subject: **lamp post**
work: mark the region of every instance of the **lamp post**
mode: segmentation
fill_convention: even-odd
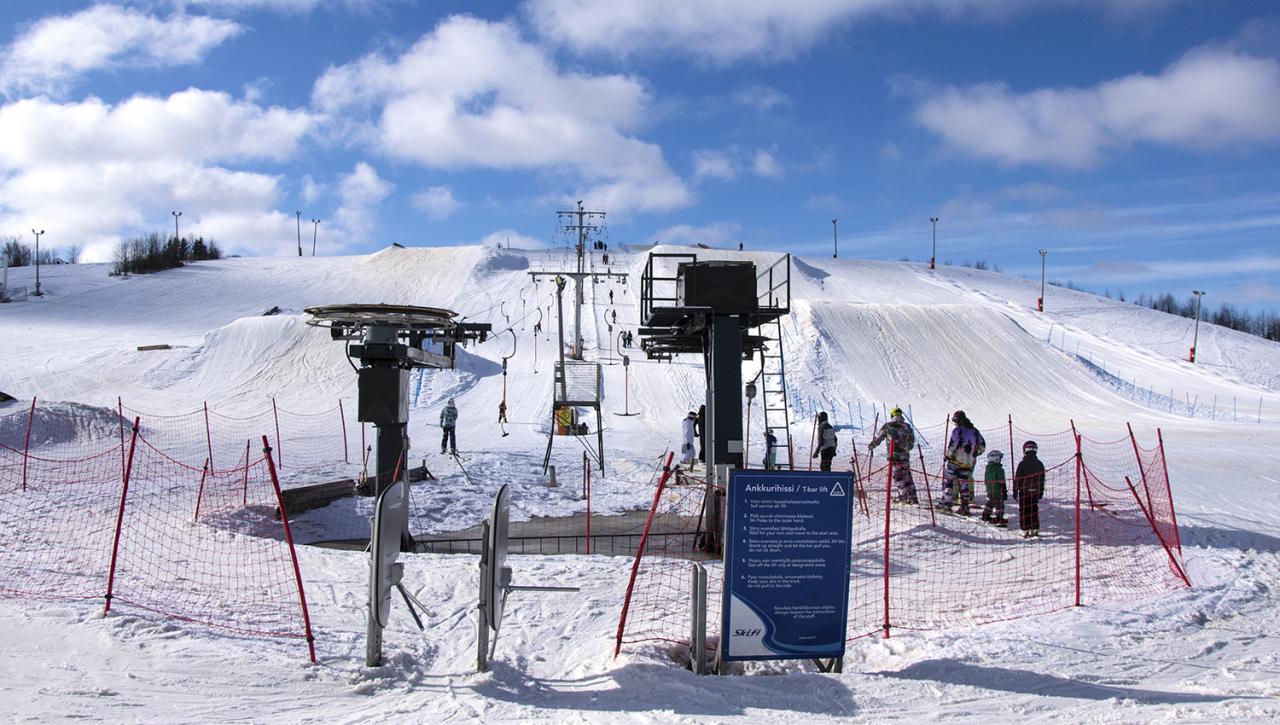
[[[171,211],[171,215],[174,217],[175,227],[175,240],[180,239],[179,230],[179,217],[183,215],[181,211]]]
[[[932,243],[930,263],[930,268],[931,270],[935,269],[936,253],[936,225],[939,220],[939,217],[930,217],[930,221],[932,226]]]
[[[838,230],[837,219],[832,219],[833,229],[833,259],[838,257]]]
[[[33,227],[32,232],[35,236],[35,257],[36,279],[34,296],[44,296],[41,290],[40,277],[40,257],[39,244],[40,236],[44,234],[45,230],[36,231]]]
[[[312,256],[314,257],[316,254],[316,239],[318,231],[318,225],[322,220],[318,218],[312,218],[311,221],[313,224],[313,243]]]
[[[303,256],[302,248],[301,244],[300,227],[300,220],[302,212],[299,210],[295,212],[297,223],[297,249],[299,257]]]
[[[1189,362],[1194,364],[1196,360],[1196,355],[1198,340],[1198,326],[1200,318],[1201,308],[1201,301],[1206,292],[1201,290],[1193,290],[1192,292],[1196,297],[1196,307],[1194,328],[1193,337],[1193,343],[1190,349]]]
[[[1040,249],[1039,252],[1042,258],[1042,274],[1041,293],[1037,303],[1039,312],[1044,312],[1045,281],[1045,277],[1046,261],[1048,250],[1044,249]]]

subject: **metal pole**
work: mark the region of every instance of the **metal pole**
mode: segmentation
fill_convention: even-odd
[[[1044,309],[1045,283],[1045,275],[1048,250],[1042,249],[1038,251],[1042,258],[1042,276],[1041,293],[1038,302],[1038,311],[1043,313]]]
[[[838,226],[837,224],[838,220],[833,218],[832,220],[833,228],[833,259],[838,257]]]
[[[318,225],[322,220],[318,218],[312,218],[311,220],[313,224],[313,243],[312,256],[314,257],[316,254],[316,239],[318,231]]]
[[[1198,326],[1200,318],[1201,306],[1201,301],[1203,296],[1207,292],[1200,290],[1193,290],[1192,293],[1196,298],[1196,307],[1194,328],[1193,339],[1193,343],[1190,351],[1189,362],[1195,363],[1198,340]]]
[[[36,279],[34,296],[42,296],[40,278],[40,257],[39,244],[40,236],[44,234],[45,230],[36,231],[33,227],[32,231],[35,236],[35,259]]]
[[[931,270],[935,269],[936,251],[936,225],[939,220],[939,217],[931,217],[930,220],[932,227],[932,242],[930,264],[930,268]]]
[[[183,215],[181,211],[171,211],[171,215],[173,215],[175,223],[175,233],[174,237],[176,240],[180,238],[179,229],[179,222],[178,218]]]
[[[303,256],[302,251],[300,232],[300,221],[301,211],[299,210],[295,212],[297,223],[297,249],[299,257]]]

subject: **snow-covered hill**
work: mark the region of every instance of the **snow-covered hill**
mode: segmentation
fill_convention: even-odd
[[[1064,430],[1071,420],[1104,439],[1124,436],[1126,420],[1146,439],[1163,429],[1188,571],[1196,587],[1159,600],[1095,607],[963,631],[857,641],[841,676],[815,675],[796,663],[760,669],[768,677],[697,679],[673,665],[659,647],[629,648],[616,661],[609,645],[629,561],[622,558],[529,557],[516,559],[517,578],[573,582],[585,587],[580,597],[523,596],[514,603],[492,675],[469,675],[472,654],[474,557],[410,556],[407,578],[430,605],[427,637],[400,620],[387,634],[389,665],[362,668],[363,555],[302,547],[303,572],[319,618],[327,624],[320,666],[304,666],[290,647],[224,638],[176,623],[115,615],[97,619],[84,608],[0,598],[0,628],[10,640],[0,690],[17,718],[93,717],[146,720],[1265,720],[1280,717],[1280,644],[1272,621],[1280,596],[1280,345],[1202,323],[1197,366],[1184,362],[1190,338],[1189,321],[1087,294],[1051,287],[1043,314],[1033,311],[1039,284],[986,271],[860,260],[794,259],[792,315],[783,324],[795,436],[801,452],[809,443],[809,418],[816,408],[830,411],[838,424],[869,427],[879,407],[901,404],[923,428],[962,407],[980,426],[996,426],[1012,415],[1022,429]],[[539,466],[549,413],[554,352],[554,286],[527,271],[562,268],[564,252],[463,248],[389,249],[365,257],[230,259],[121,279],[96,264],[49,268],[41,272],[45,298],[0,306],[0,391],[66,405],[68,420],[95,420],[83,406],[115,407],[117,396],[141,411],[258,410],[274,396],[294,410],[326,410],[338,398],[355,400],[355,378],[339,344],[306,323],[302,308],[343,302],[405,303],[453,309],[468,319],[517,333],[506,383],[512,435],[498,437],[494,420],[502,397],[502,357],[513,351],[512,334],[466,349],[457,370],[415,374],[411,428],[414,451],[445,472],[437,496],[417,505],[433,530],[475,522],[499,483],[517,483],[514,517],[581,510],[573,491],[545,488]],[[605,364],[607,477],[597,483],[593,507],[613,511],[644,508],[653,491],[645,486],[658,453],[675,444],[681,417],[704,398],[702,361],[692,357],[663,364],[632,356],[627,406],[640,415],[612,416],[623,409],[623,365]],[[583,321],[588,357],[615,363],[613,333],[636,328],[643,253],[611,255],[613,271],[628,271],[629,285],[604,280],[587,286]],[[476,488],[433,452],[442,402],[454,396],[462,415],[458,433]],[[352,509],[333,507],[296,523],[304,539],[352,523]],[[660,247],[770,265],[779,255]],[[576,472],[583,451],[557,440],[552,462]],[[138,351],[137,346],[168,344],[169,350]]]

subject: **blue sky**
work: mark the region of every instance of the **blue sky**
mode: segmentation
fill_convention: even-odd
[[[237,254],[284,254],[294,250],[299,209],[307,252],[315,217],[321,253],[369,251],[393,241],[411,245],[462,244],[510,238],[515,246],[559,244],[553,212],[578,200],[609,213],[608,240],[734,244],[812,254],[829,254],[836,217],[842,257],[928,259],[930,216],[938,216],[939,261],[986,261],[1014,274],[1039,275],[1039,248],[1049,248],[1050,277],[1127,294],[1209,288],[1212,299],[1271,309],[1280,298],[1280,10],[1255,2],[1168,0],[810,0],[804,3],[751,0],[530,0],[514,3],[416,2],[409,0],[147,0],[100,3],[15,0],[0,5],[0,238],[46,228],[42,244],[84,247],[86,259],[106,259],[119,238],[172,227],[171,210],[182,210],[182,232],[204,234]]]

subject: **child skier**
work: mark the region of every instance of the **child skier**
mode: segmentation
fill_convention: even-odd
[[[817,435],[818,439],[817,447],[810,458],[820,458],[820,471],[831,471],[832,462],[837,452],[837,438],[834,428],[828,421],[827,412],[819,412],[817,419],[818,426]]]
[[[776,458],[777,438],[772,429],[767,427],[764,435],[765,439],[765,447],[766,451],[764,459],[764,466],[765,470],[774,470],[776,467]]]
[[[1040,521],[1039,516],[1039,502],[1044,493],[1045,471],[1043,464],[1038,458],[1038,447],[1035,441],[1026,441],[1023,446],[1024,458],[1017,464],[1013,486],[1013,492],[1019,507],[1019,522],[1024,538],[1039,536]]]
[[[987,500],[982,513],[982,520],[999,527],[1007,527],[1007,521],[1004,515],[1005,501],[1008,496],[1006,484],[1006,474],[1001,462],[1003,457],[1002,451],[992,450],[987,455],[987,464],[985,470],[984,480],[986,486]]]
[[[896,503],[918,504],[918,500],[910,465],[910,455],[915,445],[914,434],[911,427],[905,420],[904,412],[896,406],[890,413],[890,421],[883,425],[875,437],[868,445],[868,450],[873,450],[888,437],[892,440],[892,477],[897,489]]]

